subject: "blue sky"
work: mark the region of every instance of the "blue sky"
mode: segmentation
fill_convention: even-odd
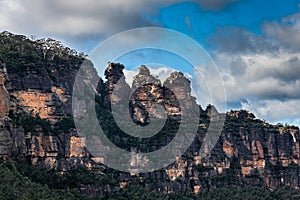
[[[146,0],[142,1],[136,0],[130,0],[126,1],[116,0],[104,2],[93,0],[76,0],[71,2],[66,0],[41,1],[23,0],[0,0],[0,30],[6,30],[16,33],[39,37],[51,37],[61,41],[66,45],[81,51],[88,53],[101,42],[114,34],[134,28],[153,26],[171,29],[185,34],[198,42],[205,48],[219,69],[221,78],[225,87],[227,99],[227,109],[246,109],[252,112],[258,117],[274,123],[286,123],[300,125],[300,0],[194,0],[186,1],[176,0],[160,1]],[[118,59],[127,65],[126,74],[132,75],[138,64],[153,63],[159,63],[193,75],[184,59],[175,57],[169,53],[146,49],[131,52]],[[210,67],[201,70],[204,76],[210,72]],[[168,69],[152,70],[158,75]],[[198,101],[205,107],[208,102],[203,99]]]
[[[262,34],[261,26],[267,21],[278,20],[278,22],[281,18],[298,12],[298,5],[299,1],[295,0],[288,1],[282,0],[247,0],[234,3],[227,6],[219,11],[203,9],[199,4],[192,2],[176,3],[173,5],[162,8],[159,9],[159,16],[150,17],[150,19],[155,21],[164,27],[176,30],[184,33],[195,39],[205,45],[207,41],[207,37],[215,35],[218,28],[220,28],[228,26],[239,27],[256,34]]]

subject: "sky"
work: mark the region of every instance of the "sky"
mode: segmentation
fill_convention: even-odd
[[[113,35],[130,29],[144,27],[157,27],[166,28],[180,32],[196,41],[206,50],[218,69],[220,77],[226,93],[226,109],[246,109],[253,113],[259,118],[275,124],[279,123],[300,125],[300,0],[192,0],[188,1],[176,0],[157,1],[153,0],[113,0],[109,1],[87,0],[49,0],[0,0],[0,32],[5,30],[35,38],[45,38],[50,37],[62,41],[65,45],[88,54],[100,43]],[[132,77],[139,64],[153,64],[151,70],[155,75],[166,78],[166,74],[174,70],[181,70],[188,76],[197,76],[186,67],[186,60],[178,58],[168,53],[146,49],[132,52],[126,56],[120,57],[118,61],[123,61],[128,65],[125,71],[127,75]],[[213,91],[218,99],[219,92],[214,77],[210,77]],[[205,77],[211,71],[212,67],[207,67],[200,70],[201,76]],[[204,98],[197,101],[204,107],[210,102]],[[193,89],[199,92],[202,88],[195,84]],[[129,41],[134,43],[138,38]],[[154,37],[159,39],[159,35]],[[138,63],[144,61],[148,63]],[[221,97],[218,102],[222,101]]]

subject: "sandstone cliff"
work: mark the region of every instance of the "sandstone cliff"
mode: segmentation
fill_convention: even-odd
[[[85,138],[79,137],[72,119],[72,92],[74,80],[78,69],[84,58],[55,48],[44,51],[45,41],[31,41],[23,37],[2,33],[0,37],[1,46],[0,52],[0,155],[6,158],[16,152],[27,157],[32,164],[39,167],[61,171],[67,171],[80,166],[84,166],[90,169],[102,170],[107,168],[98,163],[102,158],[92,156],[85,145]],[[187,191],[196,193],[230,185],[251,185],[273,189],[288,185],[298,189],[300,183],[299,164],[300,142],[299,128],[291,126],[272,125],[258,119],[252,114],[245,111],[231,111],[227,113],[224,128],[220,137],[213,150],[204,158],[200,157],[199,152],[211,120],[219,120],[215,117],[216,109],[212,106],[208,106],[204,111],[199,105],[199,127],[193,143],[186,153],[181,157],[174,158],[175,162],[164,169],[148,173],[132,175],[116,171],[116,179],[121,189],[135,183],[149,189],[164,192]],[[151,75],[146,66],[141,66],[139,72],[134,78],[132,87],[126,84],[123,74],[124,65],[112,62],[105,71],[106,81],[100,80],[97,89],[96,99],[98,108],[108,115],[99,117],[108,137],[118,146],[130,151],[134,149],[138,152],[149,152],[159,149],[170,142],[176,134],[183,113],[180,106],[179,101],[188,102],[185,106],[190,107],[196,105],[196,99],[191,96],[190,82],[179,72],[175,72],[163,83]],[[144,126],[154,118],[162,118],[167,116],[170,120],[161,132],[150,139],[140,140],[125,134],[114,123],[110,113],[112,104],[118,104],[125,97],[129,98],[129,116],[136,124]],[[81,188],[103,191],[103,186],[91,185],[85,185]]]

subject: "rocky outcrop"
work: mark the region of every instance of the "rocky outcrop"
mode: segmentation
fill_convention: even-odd
[[[131,113],[132,117],[135,122],[139,122],[143,124],[147,124],[154,118],[163,118],[164,116],[163,110],[164,102],[164,89],[160,81],[150,74],[149,70],[146,66],[142,65],[139,69],[139,73],[134,77],[132,85],[132,89],[133,93],[130,99],[130,105]]]
[[[39,166],[43,168],[52,168],[61,171],[66,171],[81,166],[91,166],[92,161],[88,153],[84,147],[80,146],[80,141],[85,139],[79,137],[74,128],[72,117],[72,94],[74,81],[78,70],[83,62],[83,57],[70,53],[68,49],[59,45],[59,41],[49,40],[43,40],[32,41],[23,36],[14,35],[10,33],[0,33],[0,114],[0,153],[5,157],[9,156],[17,151],[29,158],[33,165]],[[102,80],[100,80],[98,90],[99,92],[102,87]],[[44,45],[48,46],[46,54],[43,50]],[[7,52],[13,53],[13,56]]]
[[[70,114],[69,111],[68,104],[71,98],[71,95],[66,95],[63,89],[52,86],[50,92],[44,92],[40,90],[35,90],[31,89],[26,91],[18,91],[11,93],[12,96],[15,100],[17,107],[21,108],[29,112],[31,112],[35,115],[39,115],[43,119],[52,120],[50,121],[56,122],[62,118],[62,117]]]
[[[298,189],[300,180],[299,167],[299,129],[296,127],[281,127],[268,124],[258,119],[252,113],[242,110],[227,113],[224,129],[220,137],[218,142],[210,153],[208,157],[200,157],[198,151],[203,141],[204,136],[203,131],[207,130],[209,124],[200,124],[197,138],[187,153],[181,158],[177,158],[175,163],[166,168],[165,172],[160,176],[176,182],[176,184],[166,182],[159,178],[155,179],[166,188],[165,193],[176,188],[177,181],[181,180],[180,187],[197,193],[206,190],[210,190],[217,187],[225,181],[225,185],[242,185],[246,184],[256,186],[265,186],[272,189],[285,185],[290,185]],[[152,113],[157,113],[151,109],[153,104],[161,103],[167,111],[181,115],[177,99],[191,99],[189,81],[184,77],[182,73],[175,72],[166,80],[163,86],[155,77],[151,76],[149,72],[145,66],[141,66],[139,73],[133,80],[133,87],[136,93],[131,97],[136,106],[138,102],[142,111],[134,110],[133,114],[145,111]],[[218,112],[214,106],[209,105],[205,111],[202,111],[202,115],[206,115],[211,121],[219,121]],[[141,120],[145,116],[141,114],[137,115],[137,120]],[[130,183],[122,181],[122,186]],[[147,187],[152,188],[151,184]]]
[[[14,126],[10,119],[6,117],[4,118],[0,118],[0,155],[5,157],[9,156],[13,153],[21,153],[21,154],[26,152],[25,138],[25,134],[24,130],[22,126]]]
[[[0,153],[2,157],[7,157],[16,152],[26,156],[32,164],[43,168],[67,171],[82,166],[96,170],[106,168],[101,163],[105,157],[93,157],[86,148],[86,138],[79,137],[72,120],[72,93],[75,76],[83,59],[75,56],[53,54],[50,59],[40,50],[33,51],[38,44],[28,42],[27,48],[32,49],[34,55],[29,58],[18,50],[13,58],[18,57],[13,63],[6,59],[6,64],[1,59],[0,76]],[[211,122],[220,120],[218,110],[210,104],[205,110],[200,109],[199,127],[193,143],[183,156],[174,158],[174,163],[160,170],[142,174],[137,173],[133,175],[116,171],[114,176],[122,189],[134,183],[139,184],[148,189],[163,192],[185,191],[197,193],[231,185],[247,185],[265,187],[272,189],[288,185],[296,188],[300,188],[300,135],[298,127],[277,125],[272,125],[258,119],[252,114],[246,111],[231,111],[227,113],[224,127],[221,136],[211,152],[206,152],[208,156],[201,157],[199,151]],[[191,90],[190,81],[180,72],[174,72],[162,83],[152,75],[146,66],[141,66],[138,73],[134,78],[132,88],[126,83],[123,72],[124,66],[118,63],[110,63],[105,72],[106,83],[101,80],[95,90],[97,103],[97,109],[104,109],[106,114],[110,113],[113,104],[121,106],[124,99],[129,99],[129,103],[120,108],[130,112],[129,119],[140,125],[146,125],[154,118],[160,118],[167,117],[175,121],[172,127],[167,127],[158,135],[153,136],[153,140],[137,139],[121,133],[111,117],[100,116],[106,123],[107,136],[121,147],[143,152],[150,152],[161,148],[172,140],[178,129],[181,117],[185,114],[182,108],[198,108],[195,98],[191,96]],[[90,84],[96,81],[95,77],[96,71],[92,69],[86,72],[85,83]],[[96,191],[110,191],[110,186],[103,190],[91,185],[81,186],[84,190],[88,190],[92,193]],[[139,163],[145,162],[138,157],[131,162]],[[77,108],[82,112],[86,112],[85,106]],[[0,39],[1,44],[5,44],[5,40]],[[12,64],[19,63],[17,67]]]
[[[144,183],[146,188],[159,191],[170,192],[182,190],[196,193],[216,188],[220,185],[241,185],[245,184],[257,186],[265,186],[273,189],[285,185],[299,188],[299,157],[300,149],[299,144],[300,136],[298,127],[273,126],[257,119],[254,115],[245,111],[232,111],[227,114],[224,129],[217,144],[207,157],[199,157],[199,150],[210,122],[199,122],[199,129],[194,142],[183,157],[177,157],[175,162],[161,171],[131,176],[125,173],[119,173],[120,188],[129,187],[135,178]],[[131,93],[130,99],[133,119],[142,123],[147,122],[150,113],[159,118],[161,113],[153,106],[159,103],[170,116],[182,116],[178,100],[190,100],[189,102],[196,103],[190,93],[190,82],[180,73],[176,72],[171,75],[162,86],[161,82],[151,75],[145,66],[141,66],[139,73],[134,79],[132,90],[125,82],[122,65],[111,63],[106,71],[107,81],[104,85],[103,90],[99,91],[103,96],[106,105],[112,102],[118,102]],[[30,132],[8,122],[2,121],[0,141],[2,155],[8,155],[19,146],[24,153],[31,158],[32,164],[45,168],[53,168],[57,170],[64,171],[80,166],[85,166],[90,169],[99,167],[99,163],[103,162],[103,158],[93,158],[85,147],[85,138],[78,137],[75,130],[67,132],[60,132],[55,135],[47,133],[38,125]],[[68,97],[64,96],[67,92],[56,86],[52,86],[49,92],[40,92],[39,90],[15,91],[11,93],[14,98],[18,99],[17,105],[27,110],[32,110],[42,118],[59,120],[51,117],[54,112],[45,108],[55,108],[68,101]],[[210,104],[204,112],[202,109],[202,116],[206,116],[212,120],[218,120],[216,108]],[[160,142],[153,142],[154,148],[159,148]],[[118,91],[117,95],[113,96],[114,89]],[[154,182],[149,182],[150,178]]]
[[[170,74],[170,77],[165,80],[164,85],[165,91],[164,89],[164,94],[167,98],[165,103],[166,109],[171,115],[179,116],[183,114],[181,110],[181,106],[190,109],[197,107],[196,104],[196,98],[192,96],[191,95],[191,84],[189,80],[184,76],[182,72],[174,72]],[[181,103],[182,105],[179,104]]]
[[[109,109],[111,103],[115,104],[126,98],[128,99],[128,96],[130,92],[130,88],[128,84],[126,83],[125,78],[123,71],[124,67],[122,64],[116,63],[110,63],[105,71],[105,79],[106,77],[107,81],[105,84],[105,91],[106,95],[104,96],[106,105],[107,105]]]
[[[189,108],[196,105],[196,99],[191,96],[191,92],[190,81],[180,72],[173,72],[168,79],[167,78],[163,85],[160,80],[151,75],[149,70],[146,66],[142,65],[139,69],[139,73],[134,77],[132,85],[133,94],[131,97],[131,107],[133,119],[142,123],[150,122],[151,117],[157,118],[161,118],[165,117],[165,115],[174,119],[179,120],[182,114],[181,110],[181,106]],[[180,101],[183,105],[179,104]]]
[[[9,94],[6,89],[5,84],[6,79],[6,75],[4,65],[3,67],[1,63],[0,65],[0,117],[4,117],[8,116],[10,106],[9,103]]]

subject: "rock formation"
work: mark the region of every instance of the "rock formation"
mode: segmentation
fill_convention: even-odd
[[[45,57],[42,51],[31,41],[27,41],[26,48],[31,49],[34,62],[17,50],[14,57],[6,57],[6,63],[7,71],[0,67],[0,155],[8,158],[12,153],[17,151],[28,158],[32,164],[44,168],[52,168],[62,172],[81,166],[94,169],[106,168],[96,162],[102,159],[93,157],[85,146],[85,138],[79,137],[72,119],[72,92],[75,77],[83,59],[79,57],[68,55],[54,55],[52,60]],[[277,125],[272,125],[258,119],[252,114],[245,111],[232,111],[227,113],[224,127],[220,138],[208,157],[200,157],[199,151],[211,121],[218,121],[217,110],[210,104],[204,112],[201,108],[198,130],[193,143],[183,156],[175,158],[173,163],[161,170],[132,176],[128,173],[116,172],[116,179],[122,188],[134,183],[138,183],[144,187],[153,190],[163,192],[185,191],[197,193],[231,185],[247,185],[265,187],[272,189],[288,185],[296,188],[300,188],[300,135],[298,127]],[[119,103],[125,97],[129,98],[130,111],[131,117],[135,122],[144,125],[151,121],[151,117],[161,118],[166,114],[179,121],[182,114],[181,106],[192,107],[196,105],[196,100],[191,95],[190,81],[180,72],[175,72],[162,84],[159,80],[152,76],[146,66],[141,66],[138,75],[134,77],[132,88],[126,84],[123,72],[124,66],[117,63],[110,63],[105,72],[106,82],[100,80],[97,89],[98,107],[109,113],[112,103]],[[149,151],[160,149],[163,142],[167,143],[172,140],[173,135],[165,135],[153,141],[139,140],[119,134],[117,127],[108,127],[111,122],[107,120],[107,130],[113,129],[108,136],[114,142],[123,147],[145,149]],[[176,133],[176,126],[165,130]],[[0,55],[9,56],[0,47]],[[1,40],[3,45],[7,44],[5,35]],[[86,186],[98,191],[97,186]],[[16,59],[12,63],[9,59]],[[16,39],[12,38],[9,44]],[[14,66],[18,62],[18,67]],[[25,42],[22,40],[17,43]]]
[[[0,63],[0,118],[7,117],[9,112],[9,101],[10,97],[8,92],[7,91],[5,86],[6,76],[5,72],[3,68]]]
[[[132,89],[133,93],[130,100],[131,106],[130,105],[131,110],[131,114],[134,121],[139,122],[143,124],[149,123],[153,117],[156,118],[164,118],[164,112],[162,107],[164,104],[163,88],[160,81],[150,74],[149,70],[146,66],[142,65],[139,69],[139,73],[134,77],[132,85]]]
[[[124,98],[128,98],[128,96],[130,92],[130,88],[126,82],[125,81],[125,77],[123,73],[124,66],[122,64],[116,63],[110,63],[105,71],[105,79],[106,77],[107,81],[105,84],[106,91],[107,95],[105,97],[105,102],[107,102],[109,106],[111,102],[112,103],[117,103],[123,99]]]

